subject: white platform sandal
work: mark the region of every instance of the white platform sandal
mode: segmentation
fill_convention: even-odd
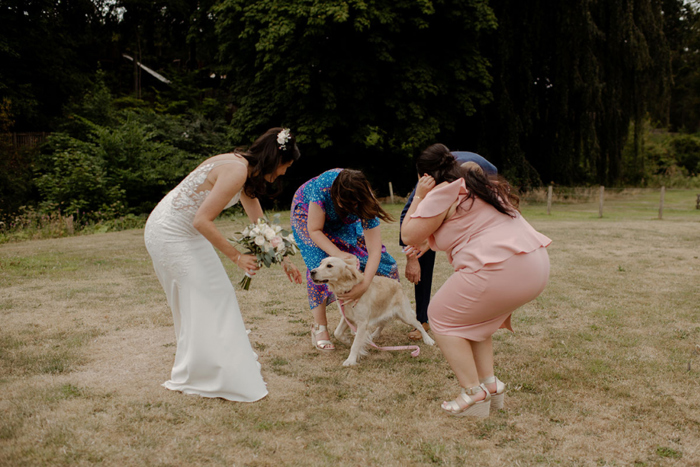
[[[491,396],[489,392],[482,383],[481,385],[467,389],[463,388],[458,398],[461,397],[463,401],[467,403],[467,407],[461,408],[457,400],[442,403],[442,409],[449,414],[455,416],[470,416],[478,418],[485,418],[489,416],[491,400]],[[470,396],[477,394],[483,390],[486,394],[485,399],[478,401],[474,401]]]
[[[317,349],[323,351],[335,350],[334,344],[329,340],[320,340],[316,337],[320,334],[327,331],[327,327],[324,325],[313,324],[311,328],[311,337],[313,346]]]
[[[498,410],[503,409],[504,405],[504,400],[506,384],[502,382],[495,376],[492,376],[487,378],[481,379],[480,382],[483,385],[489,384],[496,383],[496,389],[497,389],[495,393],[490,393],[491,397],[491,408]]]

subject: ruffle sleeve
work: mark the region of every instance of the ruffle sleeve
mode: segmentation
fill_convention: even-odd
[[[466,195],[466,188],[464,185],[464,180],[461,178],[446,185],[432,189],[418,206],[415,212],[411,216],[411,218],[427,218],[434,217],[446,211],[454,202],[458,200],[461,195]]]

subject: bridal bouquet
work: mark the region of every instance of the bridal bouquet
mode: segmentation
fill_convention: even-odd
[[[243,253],[255,255],[258,261],[258,266],[270,267],[274,263],[280,264],[286,255],[294,255],[299,249],[291,233],[281,227],[279,221],[279,214],[276,213],[271,224],[266,219],[261,218],[254,224],[249,225],[241,232],[235,232],[241,236],[229,240],[243,246],[247,250]],[[249,290],[252,278],[247,272],[239,284],[245,290]]]

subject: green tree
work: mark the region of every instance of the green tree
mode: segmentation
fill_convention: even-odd
[[[671,59],[673,82],[670,104],[665,115],[658,115],[655,117],[663,123],[669,123],[671,131],[700,132],[700,3],[696,1],[692,2],[681,0],[663,0],[662,5],[664,16],[664,33],[668,40],[671,53]]]
[[[101,10],[97,8],[96,2],[89,0],[3,0],[0,5],[0,98],[5,97],[12,100],[16,131],[33,131],[50,129],[53,119],[61,114],[62,107],[66,104],[71,96],[80,95],[94,72],[104,41]]]
[[[143,214],[150,212],[159,200],[206,157],[231,150],[226,128],[221,120],[211,120],[195,111],[176,116],[160,113],[140,106],[118,109],[115,104],[140,103],[134,100],[114,99],[104,83],[104,73],[98,72],[81,98],[75,100],[65,107],[65,119],[52,136],[38,161],[36,182],[42,195],[44,208],[57,208],[74,211],[78,209],[87,214],[94,211],[117,213]],[[70,165],[75,163],[75,173],[70,173]]]
[[[409,159],[428,144],[462,131],[459,124],[490,98],[488,63],[479,50],[482,32],[496,27],[496,20],[486,0],[437,1],[413,0],[367,2],[362,0],[321,2],[308,0],[222,0],[215,8],[222,63],[230,64],[227,71],[236,110],[233,116],[234,138],[240,142],[248,142],[266,128],[275,125],[292,126],[304,148],[303,163],[317,173],[320,169],[342,165],[368,168],[371,177],[376,169],[400,171],[409,186],[415,169]]]
[[[634,127],[642,130],[642,120],[649,111],[660,113],[668,103],[667,97],[670,82],[669,51],[662,29],[663,19],[659,3],[648,0],[599,1],[577,0],[562,2],[539,0],[524,2],[513,0],[492,0],[490,4],[499,20],[499,29],[492,35],[485,53],[494,65],[493,103],[486,106],[475,121],[479,151],[499,164],[505,172],[525,185],[554,181],[561,184],[596,182],[608,185],[620,183],[625,177],[635,181],[643,172],[641,157],[634,174],[623,174],[621,160],[630,122],[639,123]],[[635,137],[641,145],[640,133],[634,133]],[[640,153],[639,145],[635,145],[635,155]]]
[[[49,151],[41,157],[40,163],[41,171],[35,182],[42,196],[42,208],[49,212],[59,210],[65,213],[73,213],[79,212],[89,215],[101,211],[116,215],[123,211],[125,192],[109,178],[105,165],[98,152],[98,147],[91,143],[80,141],[62,133],[56,133],[49,138]]]

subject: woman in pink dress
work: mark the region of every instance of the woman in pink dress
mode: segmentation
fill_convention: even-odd
[[[500,328],[511,329],[510,317],[514,310],[534,299],[544,290],[549,274],[549,260],[546,248],[552,241],[532,228],[518,212],[518,199],[504,180],[489,179],[476,167],[458,167],[448,148],[439,143],[426,149],[417,161],[418,174],[422,174],[412,203],[401,228],[401,235],[411,254],[420,255],[429,248],[445,252],[455,272],[443,285],[430,302],[428,316],[437,342],[463,389],[456,399],[442,404],[442,408],[450,415],[487,417],[491,406],[497,409],[503,408],[505,385],[494,376],[492,334]]]

